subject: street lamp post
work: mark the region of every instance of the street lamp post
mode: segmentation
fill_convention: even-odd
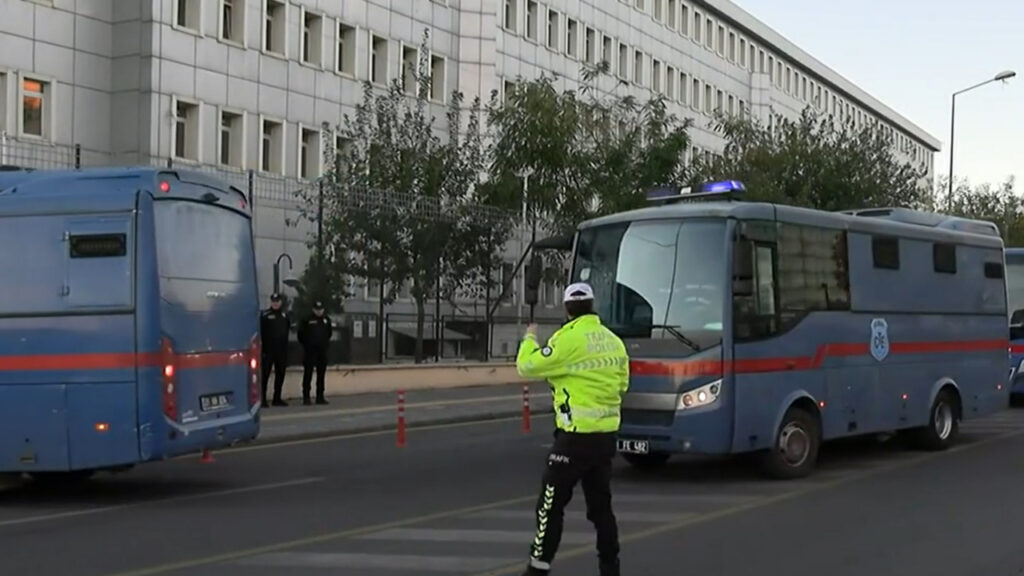
[[[285,253],[281,253],[275,262],[273,269],[273,276],[274,292],[280,294],[280,266],[282,259],[287,259],[289,268],[287,269],[292,270],[293,266],[293,261],[289,254]]]
[[[951,212],[953,208],[953,193],[954,187],[953,183],[954,147],[955,123],[955,108],[956,96],[996,81],[1005,81],[1016,76],[1016,72],[1011,70],[1006,70],[989,79],[954,93],[952,96],[951,119],[949,153],[949,176],[947,206],[947,210]]]

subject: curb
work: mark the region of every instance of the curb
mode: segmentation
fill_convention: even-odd
[[[396,430],[397,426],[395,423],[358,426],[334,430],[323,430],[312,432],[302,432],[267,438],[261,438],[260,436],[249,442],[237,445],[238,447],[263,446],[323,438],[342,437],[377,433]],[[500,410],[484,411],[472,414],[439,417],[413,423],[407,423],[406,430],[409,431],[438,426],[475,423],[473,422],[486,423],[521,416],[522,412],[504,409]],[[551,415],[555,412],[551,406],[541,410],[531,410],[531,418],[536,415]]]

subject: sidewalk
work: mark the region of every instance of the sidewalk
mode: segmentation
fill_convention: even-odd
[[[300,400],[289,400],[289,406],[265,408],[261,409],[261,432],[253,443],[269,443],[339,434],[367,432],[395,429],[397,425],[397,393],[371,393],[328,397],[329,406],[303,406]],[[405,393],[405,421],[407,427],[453,423],[522,416],[522,385],[490,385],[477,387],[433,390],[413,390]],[[543,382],[530,385],[531,417],[547,418],[553,412],[549,386]]]

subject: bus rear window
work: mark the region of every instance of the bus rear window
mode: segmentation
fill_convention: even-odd
[[[156,232],[159,274],[164,278],[234,283],[251,281],[253,270],[253,251],[249,220],[245,216],[219,206],[180,200],[163,200],[155,202]]]

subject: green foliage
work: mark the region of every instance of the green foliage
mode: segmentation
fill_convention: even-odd
[[[300,317],[312,312],[312,304],[316,301],[322,301],[328,314],[336,314],[344,312],[344,300],[352,295],[347,292],[348,279],[347,268],[343,263],[339,264],[327,259],[322,260],[317,257],[316,249],[299,279],[301,287],[298,291],[298,295],[291,304],[289,308],[292,312]]]
[[[870,123],[858,128],[850,122],[839,124],[807,107],[797,119],[788,119],[773,113],[769,126],[748,115],[719,116],[713,127],[728,141],[724,153],[697,162],[690,183],[723,179],[736,179],[745,183],[750,198],[829,210],[836,210],[880,206],[924,207],[931,193],[923,182],[926,172],[898,159],[894,152],[891,139],[883,128]]]
[[[528,174],[528,203],[531,213],[541,220],[552,221],[553,233],[566,232],[582,220],[643,205],[646,192],[651,187],[679,182],[685,173],[685,153],[691,143],[687,131],[692,122],[667,113],[664,97],[659,96],[642,103],[631,96],[600,96],[594,84],[608,73],[608,64],[604,62],[596,67],[584,69],[582,90],[559,91],[555,85],[555,78],[543,75],[535,80],[515,82],[503,104],[493,97],[488,107],[488,125],[494,138],[491,159],[492,195],[506,206],[520,206],[523,201],[523,177]]]
[[[426,304],[433,297],[449,298],[478,276],[479,263],[490,260],[505,243],[508,226],[502,222],[502,212],[481,207],[477,186],[484,167],[484,152],[480,130],[482,107],[479,97],[470,104],[468,118],[463,126],[464,95],[456,91],[449,95],[444,133],[435,126],[430,98],[432,86],[425,33],[416,70],[409,75],[416,81],[406,85],[398,78],[383,92],[368,83],[353,117],[346,116],[336,132],[347,142],[345,150],[332,151],[333,165],[324,179],[326,187],[323,216],[326,245],[330,245],[335,264],[341,266],[341,253],[359,256],[345,258],[344,266],[352,275],[377,280],[389,287],[383,302],[392,303],[402,286],[408,286],[417,308],[416,361],[422,361]],[[480,242],[481,236],[487,236],[494,242]]]
[[[993,222],[998,228],[1007,246],[1024,246],[1024,200],[1015,193],[1015,181],[1012,176],[996,187],[987,183],[972,187],[966,180],[954,181],[953,202],[949,202],[949,177],[944,177],[937,180],[935,195],[930,209],[963,217]]]

